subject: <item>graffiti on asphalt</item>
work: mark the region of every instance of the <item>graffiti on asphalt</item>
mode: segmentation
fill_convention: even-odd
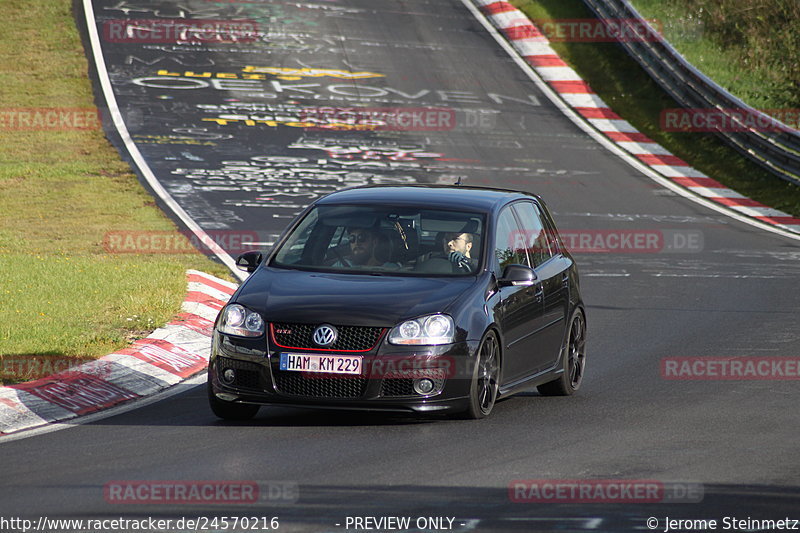
[[[336,69],[302,68],[270,67],[248,66],[241,70],[245,73],[270,74],[284,80],[297,80],[306,77],[330,77],[344,79],[363,79],[381,77],[385,77],[384,74],[369,72],[353,72],[344,70]],[[265,79],[252,77],[242,79]]]
[[[172,179],[169,183],[173,190],[234,193],[248,193],[238,198],[227,193],[222,205],[234,207],[259,207],[272,209],[281,217],[293,216],[318,197],[348,187],[371,184],[406,184],[418,182],[414,176],[404,173],[379,172],[358,168],[342,169],[339,165],[321,164],[316,160],[300,157],[256,156],[247,160],[235,161],[221,161],[219,168],[178,168],[171,171],[172,175],[182,178],[180,182]]]
[[[412,92],[389,86],[379,87],[355,83],[356,78],[351,79],[352,83],[324,85],[320,83],[283,83],[288,80],[268,79],[266,73],[244,71],[240,73],[232,72],[190,71],[176,72],[165,69],[158,69],[155,76],[136,77],[131,82],[137,86],[170,90],[196,90],[209,88],[219,91],[236,91],[247,92],[242,96],[266,99],[276,99],[280,96],[302,100],[345,100],[387,103],[403,103],[412,102],[420,104],[431,102],[455,105],[492,103],[500,105],[510,102],[528,106],[539,107],[541,103],[536,96],[531,94],[524,98],[514,97],[492,92],[480,94],[471,91],[451,90],[440,90],[429,88],[417,89]],[[329,76],[355,76],[363,74],[348,71],[308,69],[325,73]],[[370,73],[373,78],[383,74]],[[304,69],[290,69],[298,72]]]
[[[333,164],[348,164],[342,161],[417,161],[421,159],[435,159],[442,158],[445,154],[430,152],[420,145],[402,144],[395,142],[383,142],[375,140],[357,139],[349,141],[339,138],[327,138],[321,137],[315,139],[303,138],[289,145],[289,149],[308,149],[324,151],[327,157],[331,159]]]
[[[131,136],[135,143],[140,144],[180,145],[209,146],[217,146],[216,142],[205,140],[200,140],[182,136],[151,134],[135,134]]]

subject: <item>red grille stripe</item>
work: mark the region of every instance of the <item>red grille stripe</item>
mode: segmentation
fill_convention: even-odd
[[[386,334],[387,328],[383,328],[376,341],[373,346],[365,350],[338,350],[327,348],[311,348],[287,346],[280,344],[275,337],[274,327],[273,323],[270,323],[270,337],[272,342],[278,347],[286,349],[312,351],[316,351],[334,353],[366,353],[376,348]]]

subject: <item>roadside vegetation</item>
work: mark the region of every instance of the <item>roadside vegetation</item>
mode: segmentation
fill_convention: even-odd
[[[115,231],[140,231],[177,232],[175,225],[163,214],[98,127],[84,129],[66,126],[46,129],[20,128],[17,122],[22,113],[49,108],[94,108],[92,89],[87,74],[87,63],[68,0],[32,0],[3,3],[7,31],[0,33],[0,382],[8,383],[38,376],[30,372],[37,358],[94,358],[114,351],[169,321],[179,310],[186,291],[185,269],[196,268],[230,279],[226,269],[199,253],[153,255],[108,253],[103,245],[105,234]]]
[[[705,74],[753,107],[764,109],[800,108],[800,2],[793,0],[633,0],[633,4],[644,17],[658,20],[663,27],[665,36],[681,54]]]
[[[667,132],[660,127],[660,115],[663,110],[680,106],[670,97],[616,43],[580,42],[563,42],[555,41],[550,44],[564,60],[573,67],[616,112],[648,136],[704,173],[746,196],[796,216],[800,216],[800,188],[779,178],[746,159],[711,133],[683,132]],[[583,19],[595,18],[581,0],[512,0],[513,4],[524,11],[530,18],[542,20]],[[642,14],[649,18],[658,18],[665,26],[665,34],[687,41],[704,37],[704,32],[689,24],[678,25],[671,23],[669,17],[645,9],[645,4],[659,6],[662,0],[638,0],[633,3],[638,7],[642,6]],[[672,16],[687,16],[688,11],[676,5],[723,4],[730,4],[729,15],[733,17],[736,11],[732,6],[760,3],[756,0],[737,2],[665,0],[663,6],[672,5]],[[741,10],[733,25],[747,26],[757,15],[751,10]],[[741,68],[731,67],[743,78],[748,76],[753,87],[757,87],[758,74]],[[770,100],[762,99],[757,102],[774,102],[772,107],[779,107],[777,99]],[[800,55],[796,54],[786,61],[796,61],[800,61]],[[786,31],[790,32],[797,27],[790,24]],[[730,48],[728,53],[735,54],[734,48]],[[784,94],[781,90],[769,94]]]

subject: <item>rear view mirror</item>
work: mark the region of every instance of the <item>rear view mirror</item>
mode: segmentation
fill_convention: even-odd
[[[498,284],[500,287],[509,286],[531,286],[539,279],[534,271],[534,270],[526,266],[517,264],[509,265],[504,269],[502,277],[498,280]]]
[[[257,251],[248,251],[238,256],[236,260],[236,266],[241,270],[251,273],[255,270],[262,261],[263,257],[262,253]]]

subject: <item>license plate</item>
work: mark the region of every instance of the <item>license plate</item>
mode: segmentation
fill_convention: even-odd
[[[362,357],[358,356],[342,356],[324,355],[280,353],[280,369],[286,371],[297,371],[323,373],[348,374],[360,374],[362,369]]]

